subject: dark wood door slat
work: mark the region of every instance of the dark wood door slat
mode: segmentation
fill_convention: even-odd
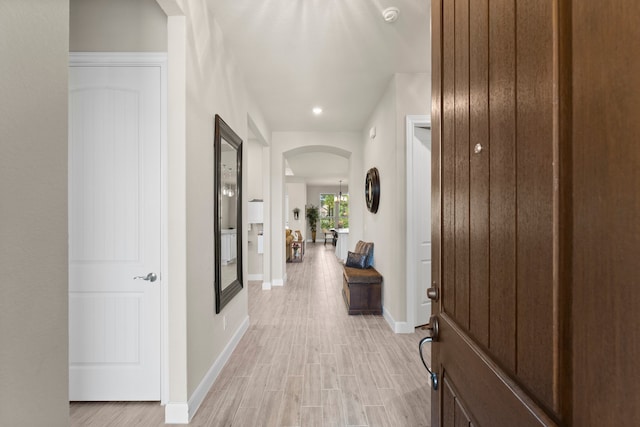
[[[455,140],[451,141],[455,152],[454,158],[455,180],[453,200],[454,200],[455,256],[455,291],[456,305],[455,316],[460,325],[469,330],[469,324],[469,196],[469,52],[469,0],[456,0],[454,13],[455,27],[455,37],[454,41],[455,49],[454,69],[452,73],[455,77],[455,90],[454,94],[455,112]]]

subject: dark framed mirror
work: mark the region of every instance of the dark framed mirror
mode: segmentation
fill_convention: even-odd
[[[242,264],[242,236],[240,226],[242,222],[242,141],[236,133],[224,122],[220,116],[216,114],[215,119],[214,144],[214,217],[215,277],[215,298],[216,314],[238,294],[243,287]]]

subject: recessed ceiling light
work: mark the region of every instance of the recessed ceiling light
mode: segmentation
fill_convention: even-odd
[[[312,112],[316,115],[320,115],[323,111],[321,107],[314,107],[312,110]]]
[[[384,19],[387,23],[391,23],[396,21],[398,19],[399,15],[399,9],[395,7],[390,7],[383,10],[382,13]]]

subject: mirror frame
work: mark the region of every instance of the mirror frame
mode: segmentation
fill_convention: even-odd
[[[214,241],[215,271],[215,297],[216,315],[243,289],[242,256],[242,236],[241,232],[242,218],[242,140],[224,121],[220,116],[215,114],[214,139],[214,231],[215,237]],[[237,275],[235,280],[223,289],[221,282],[221,236],[220,209],[222,201],[221,151],[222,139],[236,149],[237,162],[236,209],[237,213],[236,228],[237,259],[236,257]]]

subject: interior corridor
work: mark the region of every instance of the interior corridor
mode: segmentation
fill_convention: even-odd
[[[333,245],[307,244],[303,262],[287,264],[287,284],[264,292],[260,282],[249,282],[249,304],[250,326],[190,424],[197,426],[430,426],[430,382],[418,354],[418,341],[428,333],[420,330],[412,334],[394,334],[382,316],[347,315],[342,295],[342,267],[335,258]],[[156,426],[163,425],[164,413],[162,407],[154,403],[75,403],[71,405],[71,425],[76,426],[98,426],[117,425]]]

